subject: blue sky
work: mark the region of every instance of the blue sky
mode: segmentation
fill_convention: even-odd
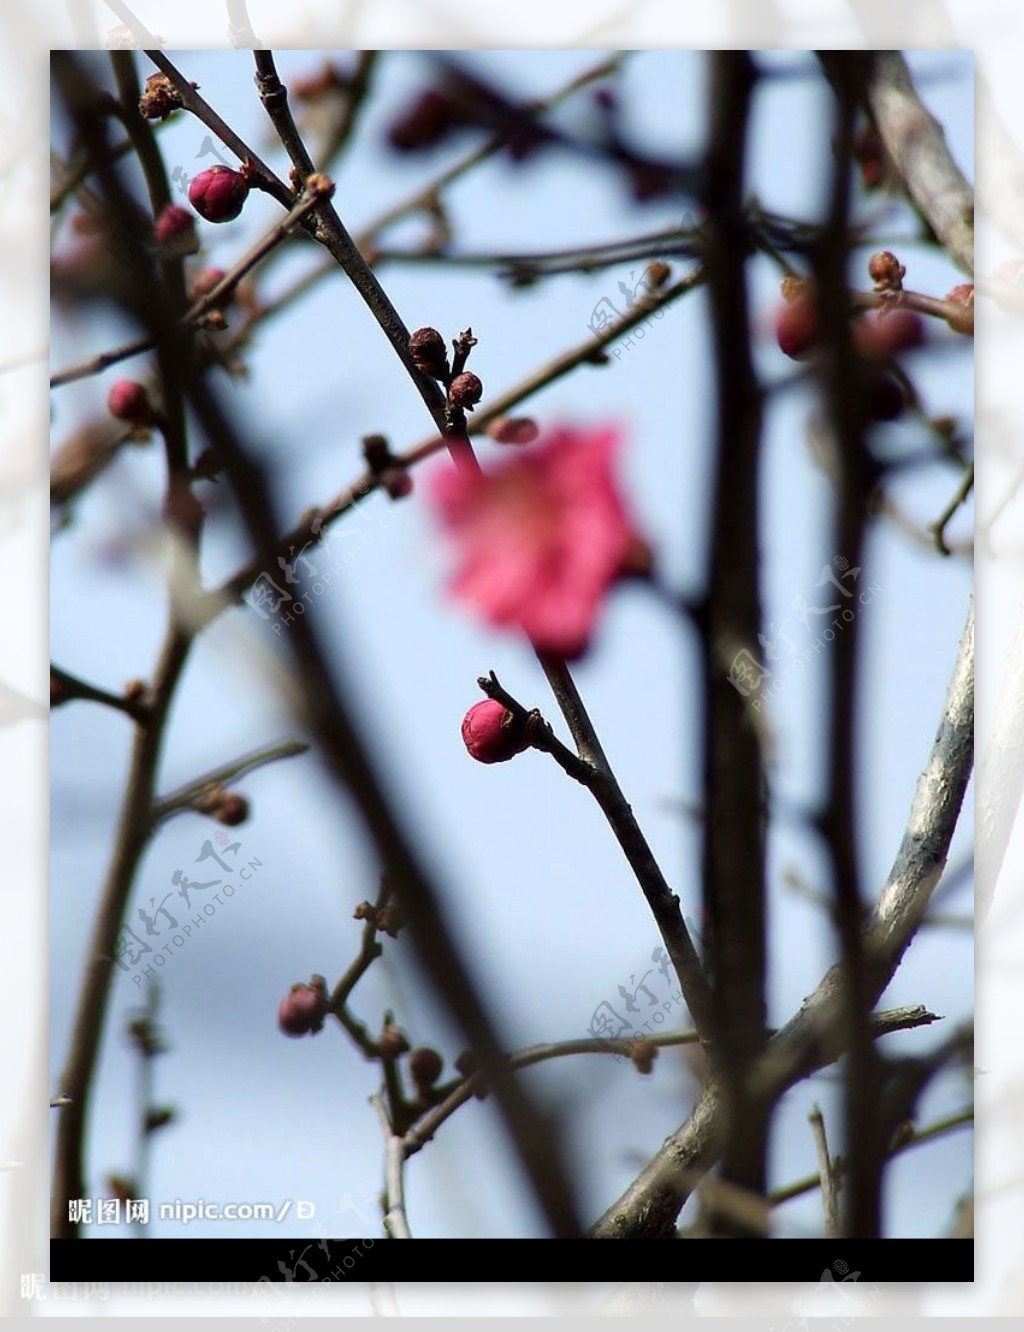
[[[647,967],[658,937],[637,889],[594,803],[539,753],[488,769],[467,759],[458,731],[479,675],[492,668],[519,699],[556,717],[542,677],[524,644],[488,632],[441,595],[447,563],[419,489],[407,504],[368,501],[359,533],[336,531],[353,560],[312,607],[368,737],[437,879],[472,966],[511,1046],[584,1035],[594,1009]],[[154,1139],[149,1197],[235,1201],[312,1198],[327,1229],[344,1230],[344,1199],[372,1214],[382,1168],[372,1069],[332,1025],[314,1040],[288,1041],[275,1028],[276,1003],[293,981],[342,972],[359,944],[351,908],[375,889],[377,866],[352,809],[341,803],[312,755],[263,770],[243,783],[254,813],[236,835],[260,872],[163,967],[163,1019],[173,1052],[156,1063],[158,1097],[180,1106],[181,1121]],[[359,437],[381,430],[398,450],[430,433],[423,407],[372,320],[340,273],[263,331],[250,356],[248,380],[221,384],[226,401],[272,471],[282,521],[341,489],[359,470]],[[541,423],[622,421],[630,440],[623,462],[625,489],[671,583],[694,588],[701,576],[713,439],[711,358],[705,297],[694,293],[603,368],[586,367],[536,397],[527,408]],[[971,569],[918,547],[891,524],[877,524],[868,543],[863,573],[880,591],[863,611],[865,646],[860,778],[867,891],[882,884],[934,731],[966,609]],[[641,587],[616,591],[578,682],[621,783],[688,915],[699,907],[699,833],[679,807],[699,799],[699,759],[689,722],[699,694],[695,640]],[[111,530],[146,532],[160,492],[161,464],[156,450],[126,453],[78,508],[76,526],[53,542],[52,653],[55,662],[110,688],[149,672],[165,617],[161,570],[140,546],[118,562]],[[53,715],[52,1055],[56,1088],[91,919],[109,852],[131,735],[123,718],[78,704]],[[450,335],[471,323],[480,341],[471,363],[493,395],[585,335],[591,310],[630,270],[563,276],[515,293],[484,273],[388,265],[380,276],[410,328],[429,322]],[[518,167],[496,161],[467,176],[448,196],[460,248],[527,250],[607,240],[679,222],[680,200],[635,206],[614,175],[552,155]],[[296,732],[281,692],[281,638],[247,609],[227,613],[201,641],[172,716],[160,787],[167,790],[235,755]],[[569,1117],[585,1213],[601,1212],[684,1115],[693,1089],[682,1058],[666,1051],[649,1080],[603,1058],[568,1060],[523,1075]],[[490,1104],[470,1103],[408,1167],[410,1217],[417,1235],[537,1233],[539,1223]],[[807,448],[808,389],[773,395],[764,438],[764,620],[780,625],[830,562],[826,481]],[[776,52],[760,59],[781,76],[762,83],[756,102],[751,184],[766,208],[814,217],[828,182],[828,99],[809,56]],[[828,966],[832,939],[823,910],[785,884],[793,870],[812,888],[827,888],[826,861],[812,836],[788,820],[774,831],[771,845],[772,1021],[784,1021]],[[375,97],[337,181],[336,205],[352,231],[434,175],[448,158],[399,159],[381,147],[388,120],[430,73],[426,55],[395,53],[383,58]],[[637,52],[625,65],[630,125],[655,151],[700,152],[706,68],[699,53]],[[116,985],[89,1141],[90,1184],[130,1165],[135,1068],[120,1030],[143,994],[127,974]],[[892,1234],[937,1234],[970,1174],[970,1138],[962,1134],[908,1156],[895,1168],[887,1215]],[[804,806],[824,779],[818,723],[828,676],[820,658],[779,694],[773,717],[781,798]],[[358,988],[352,1006],[372,1025],[389,1006],[414,1041],[436,1044],[450,1060],[462,1046],[415,975],[410,944],[399,939]],[[932,929],[913,946],[884,1003],[923,1002],[952,1021],[971,1009],[971,935]],[[280,170],[243,53],[172,54],[214,106]],[[910,59],[967,175],[973,174],[971,59],[941,51]],[[970,344],[936,332],[936,347],[907,361],[929,410],[971,418]],[[169,892],[174,871],[192,864],[215,825],[191,814],[168,823],[146,853],[131,910]],[[523,96],[547,92],[600,57],[598,52],[494,52],[472,56]],[[836,1083],[797,1088],[786,1100],[774,1136],[773,1185],[814,1168],[806,1112],[814,1099],[834,1113]],[[884,223],[913,288],[941,295],[960,278],[943,257],[907,240],[907,215],[894,207]],[[203,230],[211,261],[225,266],[278,217],[273,201],[254,195],[237,224]],[[947,466],[910,469],[895,493],[922,527],[943,509],[957,483]],[[120,340],[122,326],[102,319],[53,323],[53,368]],[[114,373],[54,394],[54,439],[102,405]],[[181,117],[161,132],[167,163],[195,173],[206,130]],[[212,581],[245,558],[237,530],[226,527],[203,554]],[[768,264],[751,265],[751,299],[759,328],[770,324],[778,277]],[[924,1119],[962,1105],[965,1091],[950,1077],[928,1094]],[[769,384],[793,370],[766,333],[758,345],[758,365]],[[788,1226],[818,1230],[819,1202],[813,1195],[783,1210]],[[224,1226],[153,1222],[151,1235],[224,1235]],[[906,452],[923,442],[911,425],[889,427],[885,447]],[[295,52],[278,59],[285,78],[316,68],[321,57]],[[298,253],[273,270],[271,292],[312,260]],[[934,1034],[892,1037],[889,1051],[926,1049]],[[969,809],[956,839],[960,856],[970,847]],[[968,911],[969,888],[943,906]]]

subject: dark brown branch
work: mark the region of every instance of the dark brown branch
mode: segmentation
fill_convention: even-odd
[[[105,1020],[115,962],[116,941],[137,867],[149,838],[155,777],[168,710],[192,642],[187,633],[173,625],[168,631],[153,680],[149,724],[137,730],[114,851],[91,933],[84,980],[75,1016],[69,1053],[60,1082],[62,1092],[71,1098],[58,1122],[51,1207],[51,1238],[75,1238],[79,1226],[68,1217],[69,1200],[89,1196],[91,1192],[84,1174],[83,1147],[89,1096]]]
[[[749,248],[748,224],[743,203],[745,148],[755,72],[747,54],[717,53],[711,57],[711,126],[706,168],[708,184],[707,269],[716,370],[717,454],[712,510],[711,569],[704,614],[697,619],[703,634],[704,782],[705,796],[703,888],[712,989],[712,1077],[720,1081],[727,1125],[723,1161],[723,1180],[755,1196],[765,1192],[769,1104],[752,1095],[747,1075],[766,1042],[766,945],[764,867],[764,785],[760,727],[751,701],[734,686],[732,664],[743,649],[756,655],[760,622],[758,584],[761,393],[752,362],[745,257]]]
[[[142,725],[147,724],[150,715],[149,708],[144,696],[128,695],[116,695],[88,683],[50,663],[52,705],[57,706],[76,699],[95,702],[120,711]],[[58,698],[53,698],[55,692]]]

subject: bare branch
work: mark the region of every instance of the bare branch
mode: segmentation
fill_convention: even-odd
[[[914,87],[904,58],[898,51],[875,52],[867,85],[867,100],[886,149],[907,188],[909,194],[956,265],[972,276],[974,271],[974,198],[972,189],[951,155],[942,126],[923,104]]]

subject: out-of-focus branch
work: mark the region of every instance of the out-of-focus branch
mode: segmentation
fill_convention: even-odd
[[[976,839],[977,927],[983,926],[991,909],[1006,850],[1024,795],[1024,610],[1022,606],[993,718],[993,724],[978,770],[976,788],[978,825]]]
[[[839,1177],[833,1160],[830,1156],[824,1120],[820,1107],[815,1104],[809,1116],[809,1120],[814,1138],[819,1167],[821,1187],[825,1218],[825,1236],[833,1237],[840,1234],[839,1203]]]
[[[394,1132],[381,1097],[376,1094],[370,1098],[378,1113],[385,1142],[385,1167],[384,1228],[392,1239],[412,1239],[405,1208],[404,1189],[404,1170],[405,1154],[403,1148],[403,1139]]]
[[[899,1137],[888,1153],[889,1160],[917,1146],[925,1144],[956,1130],[974,1124],[974,1108],[972,1106],[919,1129],[915,1129]],[[797,1197],[819,1188],[822,1182],[820,1174],[811,1174],[769,1194],[769,1201],[773,1207],[781,1205]],[[840,1181],[846,1164],[841,1157],[834,1157],[832,1163],[834,1176]]]
[[[287,741],[268,748],[251,753],[216,768],[153,803],[152,818],[154,827],[174,815],[191,809],[204,793],[227,782],[234,781],[262,767],[281,759],[299,755],[309,751],[309,743],[298,741]]]
[[[943,707],[938,732],[918,785],[904,837],[868,928],[865,948],[871,995],[877,1000],[891,980],[942,874],[972,768],[974,646],[972,601]],[[595,1236],[617,1238],[656,1237],[672,1233],[676,1217],[691,1189],[684,1181],[694,1172],[710,1169],[722,1150],[718,1092],[713,1085],[706,1089],[686,1122],[671,1136],[622,1196],[605,1212],[590,1232]],[[766,1093],[776,1097],[815,1070],[837,1060],[845,1049],[841,1012],[841,969],[832,967],[797,1013],[772,1039],[755,1073]],[[881,1034],[872,1020],[872,1035]]]
[[[706,259],[714,353],[717,438],[707,594],[697,621],[703,640],[703,896],[708,940],[706,952],[712,987],[710,1076],[720,1084],[727,1128],[723,1153],[723,1181],[757,1197],[765,1192],[769,1103],[751,1095],[747,1074],[766,1042],[766,938],[764,872],[764,789],[761,729],[750,699],[734,687],[732,665],[743,649],[756,652],[760,627],[759,576],[759,505],[761,392],[751,357],[752,334],[747,298],[745,257],[749,247],[748,223],[743,204],[748,119],[756,75],[749,54],[722,51],[711,56],[711,119],[705,169],[707,181]],[[717,1212],[712,1224],[725,1230],[736,1218]]]
[[[906,62],[899,51],[876,51],[870,60],[865,89],[866,102],[888,153],[910,196],[955,264],[969,274],[974,273],[974,193],[950,152],[942,126],[922,102],[914,86]],[[822,53],[820,57],[829,71],[849,53]]]

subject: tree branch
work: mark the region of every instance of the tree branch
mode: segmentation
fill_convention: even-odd
[[[944,704],[938,733],[918,785],[904,837],[868,928],[865,947],[873,998],[883,994],[915,932],[943,870],[971,772],[973,749],[973,605],[972,601]],[[590,1233],[596,1237],[617,1238],[657,1237],[673,1233],[674,1223],[690,1189],[683,1179],[711,1168],[721,1152],[720,1105],[716,1087],[708,1086],[684,1124],[676,1130],[622,1196],[602,1215]],[[840,1013],[840,967],[832,967],[795,1015],[773,1038],[755,1074],[767,1094],[777,1097],[807,1075],[839,1058],[845,1049]]]

